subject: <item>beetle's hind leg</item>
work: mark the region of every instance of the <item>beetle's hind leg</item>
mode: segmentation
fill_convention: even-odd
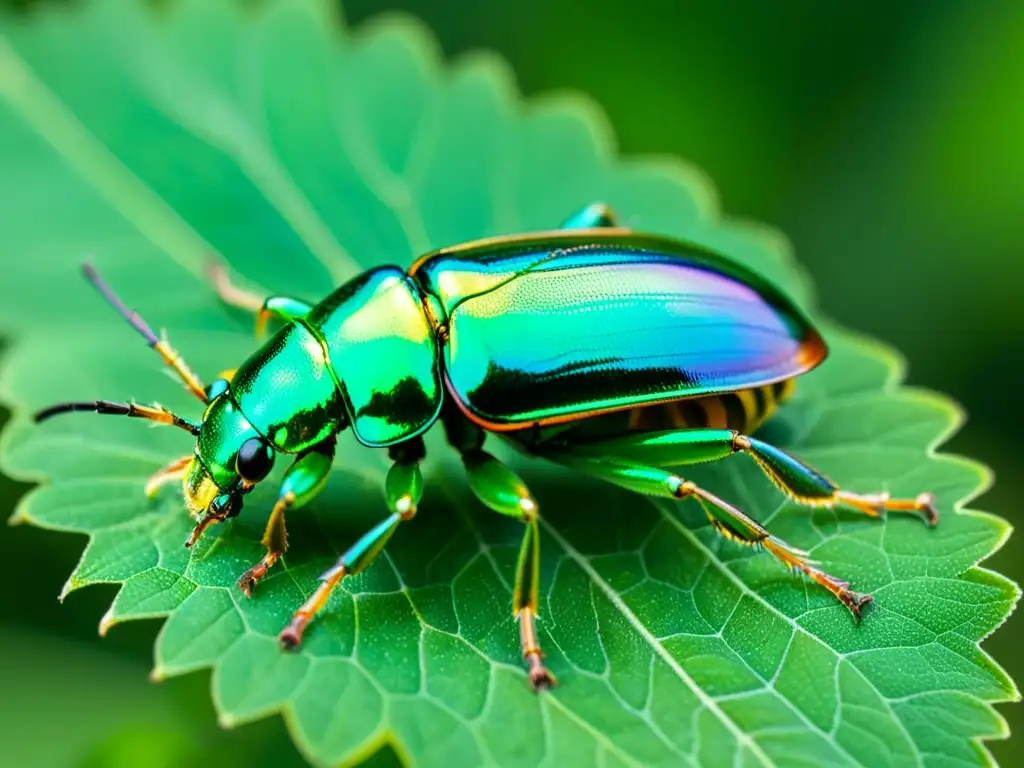
[[[617,214],[606,203],[596,202],[586,206],[569,217],[559,226],[563,229],[582,229],[620,226]]]
[[[795,548],[773,535],[756,521],[735,507],[690,481],[662,468],[632,463],[625,458],[604,459],[575,455],[571,450],[543,454],[552,460],[644,495],[680,500],[692,497],[699,502],[716,531],[727,539],[747,546],[762,547],[789,569],[801,572],[817,584],[828,590],[860,620],[863,608],[872,601],[872,596],[851,591],[849,583],[825,572],[802,550]]]
[[[938,523],[939,516],[932,493],[923,493],[912,499],[892,499],[886,494],[859,494],[844,490],[815,469],[783,450],[759,440],[728,429],[693,429],[637,433],[584,443],[572,443],[572,453],[594,458],[619,457],[658,467],[671,467],[719,460],[739,452],[748,453],[781,491],[798,503],[813,507],[818,506],[829,507],[844,504],[874,517],[890,512],[912,512],[921,515],[932,527]]]
[[[262,296],[234,284],[226,268],[218,262],[210,261],[207,265],[207,273],[214,288],[221,300],[226,304],[256,314],[256,338],[262,337],[270,320],[275,319],[286,322],[292,320],[305,318],[312,309],[311,305],[298,299],[282,296]]]
[[[815,469],[783,450],[752,437],[734,434],[732,444],[734,450],[748,453],[768,477],[787,495],[799,503],[811,506],[832,506],[843,504],[873,517],[878,517],[887,512],[910,512],[918,514],[931,526],[936,526],[940,518],[932,493],[922,493],[913,499],[891,499],[887,493],[869,494],[859,494],[842,489]]]

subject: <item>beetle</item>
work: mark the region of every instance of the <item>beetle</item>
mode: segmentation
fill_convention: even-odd
[[[399,525],[415,516],[423,491],[424,432],[438,421],[464,464],[471,489],[486,507],[524,523],[512,604],[528,674],[535,691],[553,686],[536,633],[540,552],[538,504],[518,475],[483,448],[487,434],[499,435],[526,452],[648,496],[698,500],[718,533],[740,544],[758,546],[833,594],[858,620],[872,596],[856,592],[734,506],[676,473],[674,468],[747,453],[786,496],[808,507],[843,505],[875,517],[889,511],[917,512],[933,526],[939,515],[930,492],[909,500],[849,492],[782,449],[750,436],[791,392],[795,378],[819,365],[827,355],[826,342],[799,309],[772,285],[736,263],[695,244],[622,228],[609,206],[595,202],[569,218],[556,230],[479,240],[431,252],[405,270],[393,265],[371,269],[341,286],[316,306],[282,295],[263,298],[236,286],[221,266],[210,269],[215,290],[224,302],[256,313],[258,333],[274,318],[282,327],[240,367],[205,387],[172,347],[126,306],[88,263],[84,271],[91,282],[206,406],[200,422],[183,418],[161,407],[105,401],[60,403],[36,414],[37,422],[72,410],[128,416],[176,426],[196,437],[195,450],[156,473],[145,486],[148,494],[179,479],[196,526],[185,545],[191,547],[208,526],[239,514],[245,495],[268,476],[278,454],[292,457],[262,539],[267,554],[238,578],[238,587],[248,596],[286,551],[285,514],[313,500],[329,476],[338,433],[349,427],[363,446],[387,449],[392,463],[384,484],[388,515],[344,552],[278,636],[284,649],[297,648],[309,624],[344,576],[360,572],[373,560]]]

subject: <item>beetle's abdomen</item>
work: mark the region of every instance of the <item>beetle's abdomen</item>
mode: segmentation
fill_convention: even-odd
[[[794,306],[776,290],[747,271],[698,248],[662,238],[618,233],[595,242],[580,241],[595,234],[567,234],[505,245],[504,253],[490,243],[452,255],[441,253],[418,265],[415,274],[425,288],[436,296],[447,314],[449,336],[444,355],[448,386],[470,417],[492,430],[517,429],[662,402],[750,389],[789,379],[816,366],[826,356],[825,343]]]
[[[249,422],[280,451],[293,453],[302,451],[337,431],[344,417],[340,393],[328,363],[326,352],[320,340],[301,322],[295,321],[284,326],[258,351],[239,368],[230,385],[231,395]]]
[[[330,365],[340,384],[343,398],[355,434],[362,443],[372,446],[388,445],[421,433],[435,420],[440,409],[443,391],[434,330],[424,311],[420,291],[400,268],[382,267],[365,273],[340,287],[316,307],[306,320],[311,330],[318,335],[327,351]]]
[[[749,435],[754,433],[794,391],[796,382],[793,378],[781,382],[746,390],[678,400],[582,417],[574,422],[543,428],[536,433],[530,429],[507,433],[514,439],[521,439],[528,448],[551,439],[564,440],[568,437],[585,442],[621,436],[629,433],[711,429],[730,430]]]
[[[680,400],[632,409],[624,413],[623,431],[650,432],[677,429],[731,429],[743,434],[752,434],[771,416],[777,406],[790,396],[795,386],[793,378],[772,385],[708,396]]]

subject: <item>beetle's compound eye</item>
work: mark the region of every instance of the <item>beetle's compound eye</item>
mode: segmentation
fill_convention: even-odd
[[[238,456],[236,466],[239,475],[248,483],[256,483],[264,479],[270,472],[273,466],[275,453],[269,444],[261,438],[255,437],[247,440],[241,446]]]

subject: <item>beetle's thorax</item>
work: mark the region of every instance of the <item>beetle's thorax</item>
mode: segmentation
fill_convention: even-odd
[[[316,307],[307,318],[308,327],[321,339],[344,396],[345,406],[357,438],[368,446],[384,446],[409,438],[425,430],[437,417],[443,397],[436,337],[433,326],[425,311],[420,290],[399,267],[387,266],[367,271],[336,290]]]
[[[303,319],[290,321],[236,371],[227,398],[237,405],[238,415],[280,452],[297,453],[325,439],[350,423],[359,441],[372,447],[389,445],[424,431],[438,417],[442,394],[435,330],[425,311],[421,294],[413,282],[397,267],[381,267],[362,274],[335,290]]]
[[[340,389],[323,341],[315,330],[301,320],[293,320],[285,325],[239,368],[231,382],[228,394],[254,430],[264,437],[276,450],[287,453],[298,453],[333,435],[345,423],[345,412]]]

